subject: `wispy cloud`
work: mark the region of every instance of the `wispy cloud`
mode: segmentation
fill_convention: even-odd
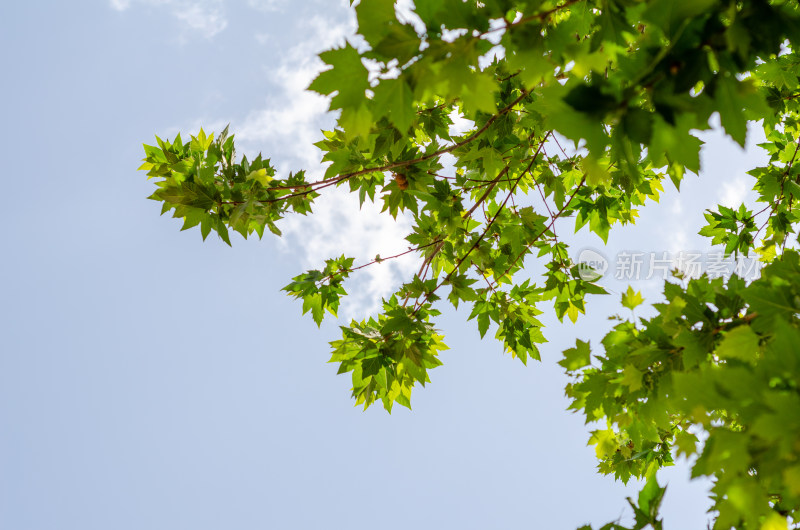
[[[129,8],[132,0],[110,0],[110,4],[112,8],[119,11],[123,11]]]
[[[314,37],[296,44],[286,52],[280,65],[271,75],[275,86],[271,93],[270,99],[264,107],[250,113],[241,125],[236,126],[236,133],[241,145],[248,150],[261,147],[272,153],[281,153],[281,160],[275,159],[288,167],[292,164],[307,168],[319,165],[320,152],[312,143],[320,139],[320,129],[333,127],[332,116],[327,114],[328,99],[305,90],[324,66],[317,56],[318,51],[343,43],[346,36],[352,33],[354,26],[350,23],[331,23],[319,17],[313,17],[305,23],[308,34]]]
[[[197,32],[205,37],[210,38],[224,30],[228,24],[224,7],[224,0],[110,0],[110,8],[120,11],[125,11],[136,5],[149,6],[167,10],[177,19],[186,30]]]
[[[248,0],[248,5],[252,8],[256,9],[260,11],[283,11],[286,6],[289,2],[289,0]]]
[[[381,214],[379,205],[367,202],[360,208],[357,196],[342,189],[337,189],[326,193],[315,201],[314,214],[307,216],[290,216],[279,225],[284,233],[285,249],[298,249],[303,268],[318,268],[324,265],[324,260],[342,255],[356,258],[356,266],[370,262],[378,255],[384,258],[402,253],[411,247],[405,239],[411,228],[409,217],[399,215],[395,221],[385,212]],[[343,302],[341,316],[347,319],[355,317],[360,319],[379,308],[380,299],[391,294],[398,285],[401,278],[408,277],[420,264],[412,253],[399,258],[377,263],[354,273],[352,279],[344,284],[349,296]]]
[[[196,1],[174,2],[180,4],[178,8],[173,10],[173,14],[190,29],[195,30],[208,37],[211,37],[224,30],[227,25],[227,21],[224,12],[222,1],[212,0]]]
[[[229,121],[236,138],[237,150],[251,158],[259,152],[271,160],[283,177],[291,171],[305,170],[307,180],[324,179],[325,166],[321,164],[321,152],[313,144],[322,139],[321,130],[330,129],[335,125],[335,115],[328,112],[329,99],[305,90],[325,66],[317,56],[320,51],[342,45],[355,29],[355,21],[347,0],[342,1],[341,17],[324,19],[316,15],[299,17],[296,23],[306,37],[281,54],[279,66],[269,71],[273,86],[269,91],[269,98],[262,107],[249,112],[242,120],[207,116],[166,132],[196,132],[202,124],[207,132],[218,131]],[[324,260],[342,255],[356,258],[356,266],[371,261],[379,254],[384,258],[407,251],[410,245],[405,239],[411,228],[410,218],[400,215],[395,220],[387,213],[381,213],[381,203],[360,205],[357,197],[343,188],[329,188],[315,201],[313,214],[307,216],[289,215],[278,224],[284,235],[279,241],[282,249],[299,261],[296,272],[324,266]],[[353,279],[344,285],[350,295],[343,301],[340,311],[341,318],[361,318],[379,308],[381,298],[391,294],[403,278],[413,273],[420,264],[413,253],[356,271]],[[263,34],[254,34],[258,41],[270,38]],[[155,4],[158,0],[131,0]],[[159,0],[163,3],[175,0]]]
[[[232,124],[238,147],[250,155],[258,151],[271,158],[281,174],[285,175],[291,170],[305,169],[309,180],[323,179],[324,168],[320,163],[321,152],[312,144],[323,138],[319,130],[332,128],[334,116],[327,113],[328,99],[305,90],[324,66],[317,56],[320,51],[344,43],[345,37],[353,34],[355,24],[351,17],[334,22],[314,16],[301,22],[309,38],[296,44],[286,52],[279,68],[272,73],[275,87],[268,102],[263,108],[253,111],[239,124]],[[405,238],[411,227],[410,219],[403,216],[393,219],[386,213],[380,213],[381,206],[367,202],[361,207],[357,197],[343,189],[328,189],[315,201],[314,214],[307,216],[290,215],[279,224],[284,236],[282,240],[285,251],[296,253],[304,269],[322,267],[325,259],[342,255],[356,258],[356,265],[372,261],[378,253],[384,258],[407,250],[409,245]],[[381,297],[387,296],[397,287],[400,278],[412,273],[419,265],[412,253],[400,258],[373,265],[355,273],[356,277],[344,285],[350,294],[343,303],[340,314],[343,318],[360,317],[378,309]]]
[[[723,182],[720,192],[719,200],[722,205],[732,208],[738,208],[748,198],[748,194],[752,185],[744,175],[738,175],[729,181]]]

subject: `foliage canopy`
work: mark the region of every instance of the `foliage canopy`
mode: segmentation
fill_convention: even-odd
[[[328,167],[322,180],[308,181],[303,171],[279,177],[267,158],[236,158],[233,136],[199,134],[146,146],[143,168],[156,181],[155,198],[188,228],[199,226],[204,240],[213,230],[229,245],[231,229],[245,237],[270,231],[280,236],[279,220],[288,214],[311,214],[314,200],[328,188],[345,186],[363,202],[377,202],[389,216],[410,215],[414,226],[407,239],[421,266],[383,305],[379,315],[342,327],[342,339],[332,342],[332,360],[351,376],[356,404],[410,405],[412,387],[429,382],[428,371],[441,364],[437,354],[447,347],[433,325],[438,303],[467,304],[482,336],[492,327],[507,351],[524,362],[539,358],[538,344],[545,341],[538,315],[550,303],[559,318],[578,319],[587,295],[605,292],[569,258],[567,245],[555,233],[558,219],[575,218],[575,230],[588,230],[606,240],[612,227],[634,222],[646,200],[657,200],[666,179],[678,188],[685,172],[699,172],[700,141],[691,131],[707,129],[715,112],[727,134],[744,146],[748,121],[757,121],[766,132],[769,163],[750,172],[763,209],[725,208],[707,212],[703,233],[728,253],[756,253],[768,266],[756,282],[702,278],[664,284],[665,299],[654,318],[619,322],[603,340],[601,353],[579,340],[560,362],[574,379],[566,390],[573,408],[604,427],[592,433],[601,471],[625,481],[632,477],[649,478],[634,507],[635,528],[662,528],[657,509],[664,491],[655,480],[655,471],[680,455],[697,455],[692,474],[713,477],[714,528],[783,529],[800,521],[800,256],[791,248],[797,238],[800,169],[795,162],[800,144],[799,5],[793,0],[416,0],[413,10],[398,12],[393,0],[363,0],[355,6],[359,36],[319,56],[328,66],[308,89],[330,97],[330,110],[338,112],[338,125],[317,144]],[[318,269],[298,275],[284,288],[319,325],[327,313],[336,315],[346,280],[358,270],[399,256],[358,263],[346,256],[330,258]],[[545,266],[542,281],[534,282],[520,274],[527,259]],[[451,132],[455,115],[470,120],[472,128],[461,135]],[[630,289],[622,303],[633,309],[642,299]],[[612,522],[603,529],[625,528]]]

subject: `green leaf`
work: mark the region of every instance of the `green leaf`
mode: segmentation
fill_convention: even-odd
[[[260,183],[263,187],[268,187],[269,183],[274,179],[269,175],[266,168],[262,168],[251,172],[246,176],[246,180],[254,180]]]
[[[609,185],[611,182],[611,177],[607,170],[603,167],[601,165],[593,156],[589,155],[582,160],[583,168],[586,175],[586,183],[589,185],[594,187],[602,185]]]
[[[362,377],[366,377],[375,375],[379,372],[382,367],[382,363],[380,357],[372,357],[364,360],[361,365],[362,367],[361,373]]]
[[[355,9],[358,21],[359,33],[364,36],[368,43],[374,46],[386,35],[387,27],[396,21],[395,8],[395,0],[364,0]]]
[[[471,116],[478,112],[483,112],[492,114],[496,112],[497,108],[495,101],[495,93],[498,89],[496,82],[488,74],[478,73],[474,73],[471,77],[462,92],[461,96],[467,115]]]
[[[543,114],[548,127],[553,128],[576,143],[585,138],[589,152],[597,156],[604,152],[605,147],[608,143],[608,137],[601,123],[597,118],[576,110],[564,100],[568,92],[567,87],[558,84],[544,88],[539,91],[540,96],[537,110]]]
[[[695,453],[697,449],[698,438],[692,433],[685,431],[681,431],[676,434],[675,443],[678,447],[677,454],[680,455],[682,454],[688,457]]]
[[[402,65],[408,62],[418,54],[422,42],[412,26],[407,24],[400,24],[392,23],[389,27],[388,33],[378,42],[373,47],[374,51],[381,56],[386,58],[395,59]]]
[[[358,51],[348,43],[344,48],[330,50],[320,54],[320,58],[332,68],[322,72],[310,85],[308,89],[324,95],[329,95],[338,92],[331,100],[330,109],[357,109],[362,106],[366,98],[365,91],[369,88],[368,77],[368,71],[362,62]]]
[[[788,524],[786,516],[782,516],[774,512],[770,512],[772,513],[768,514],[761,526],[760,530],[788,530]]]
[[[657,482],[655,472],[650,474],[644,487],[640,492],[638,498],[638,506],[635,506],[637,528],[642,528],[648,524],[653,525],[654,528],[661,528],[660,522],[657,518],[660,506],[667,487],[660,487]]]
[[[627,308],[633,311],[636,307],[642,304],[644,300],[640,292],[634,291],[629,285],[627,291],[622,294],[621,301],[622,305]]]
[[[373,118],[372,113],[368,110],[366,105],[362,104],[355,108],[347,108],[343,109],[338,123],[347,131],[347,138],[358,137],[366,138],[370,131],[373,124]]]
[[[611,456],[618,449],[618,444],[614,432],[610,430],[598,430],[593,432],[588,445],[595,445],[596,456],[601,459]]]
[[[623,385],[628,386],[630,392],[634,392],[642,388],[642,381],[643,373],[631,364],[627,364],[623,371],[623,376],[620,382]]]
[[[741,325],[725,333],[722,341],[716,350],[717,355],[725,359],[737,359],[752,363],[756,360],[759,354],[759,337],[748,325]]]
[[[729,77],[718,77],[714,94],[720,115],[722,124],[726,131],[740,146],[744,147],[746,138],[747,126],[747,121],[744,114],[744,109],[745,101],[740,97],[739,86],[739,82],[733,78]]]
[[[579,340],[576,340],[576,347],[567,349],[563,353],[564,357],[561,361],[557,362],[568,371],[574,371],[589,365],[591,361],[590,343]]]
[[[659,116],[654,117],[652,137],[648,153],[655,166],[662,166],[669,161],[664,158],[665,154],[670,159],[683,165],[688,169],[696,173],[700,171],[700,148],[703,142],[689,132],[691,125],[680,122],[689,120],[681,119],[675,127],[667,123]]]
[[[484,337],[488,329],[490,322],[490,316],[486,313],[482,313],[477,316],[478,327],[481,338]]]
[[[403,79],[389,79],[381,82],[375,89],[374,103],[376,109],[386,109],[388,117],[401,133],[407,132],[414,118],[413,99],[413,95],[409,87]]]

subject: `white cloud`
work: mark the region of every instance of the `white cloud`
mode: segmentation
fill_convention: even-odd
[[[675,222],[667,233],[666,240],[667,240],[668,250],[673,253],[681,252],[688,248],[690,233],[685,222],[679,224]]]
[[[252,8],[261,11],[282,11],[287,4],[288,4],[288,0],[248,0],[248,5]]]
[[[271,74],[276,85],[270,101],[264,108],[251,112],[236,129],[238,144],[248,152],[260,146],[271,155],[275,154],[276,162],[284,164],[286,170],[290,163],[306,168],[319,166],[320,158],[319,150],[312,144],[321,138],[320,129],[333,126],[331,115],[327,115],[328,99],[305,90],[324,66],[317,56],[317,52],[344,42],[344,37],[352,33],[354,26],[350,24],[333,24],[319,17],[313,17],[307,22],[308,32],[313,38],[300,42],[287,51],[279,68]],[[282,160],[277,159],[280,152]]]
[[[314,214],[307,216],[289,216],[280,223],[287,249],[299,249],[303,268],[318,268],[325,265],[323,260],[343,255],[356,258],[355,267],[372,261],[379,254],[384,258],[407,251],[411,245],[403,238],[411,231],[410,219],[399,214],[396,221],[385,212],[381,213],[379,204],[366,203],[359,209],[358,197],[341,188],[326,192],[315,201]],[[409,277],[419,265],[418,259],[413,253],[356,271],[344,286],[350,295],[343,302],[341,314],[343,318],[361,318],[379,308],[380,299],[391,294],[400,282],[400,278]]]
[[[313,144],[322,139],[321,130],[333,128],[335,116],[328,112],[329,99],[305,90],[324,67],[317,55],[320,51],[342,45],[355,29],[355,20],[345,0],[341,13],[348,15],[331,20],[316,15],[297,21],[307,38],[296,43],[283,53],[279,66],[268,71],[274,87],[269,92],[269,99],[263,107],[252,111],[241,120],[233,120],[230,129],[235,135],[239,154],[245,153],[250,159],[259,152],[272,160],[280,175],[287,176],[290,171],[306,170],[306,178],[312,181],[324,178],[325,167],[320,163],[321,153]],[[289,215],[278,224],[284,235],[279,241],[284,251],[295,255],[299,262],[296,271],[323,267],[325,259],[343,255],[356,258],[356,266],[372,261],[378,253],[385,258],[408,250],[409,244],[405,239],[411,228],[410,218],[400,215],[396,220],[386,213],[380,213],[381,206],[367,203],[360,207],[357,196],[350,193],[343,187],[325,189],[322,196],[315,201],[313,214],[307,216]],[[419,266],[419,260],[413,253],[400,258],[385,261],[354,272],[352,279],[344,285],[350,295],[344,299],[339,313],[342,318],[360,318],[379,309],[380,299],[391,294],[403,279],[410,277]],[[206,117],[175,131],[196,132],[202,124],[207,131],[220,131],[227,121]],[[257,33],[255,37],[259,42],[269,37]],[[464,120],[458,124],[464,126],[472,123]],[[157,0],[133,0],[153,2]]]
[[[750,187],[748,181],[744,176],[740,175],[727,182],[723,182],[720,195],[720,204],[732,208],[737,208],[746,200]]]
[[[224,7],[224,0],[110,0],[110,5],[114,10],[124,11],[130,8],[133,4],[156,7],[168,10],[182,25],[187,30],[198,32],[205,37],[210,38],[224,30],[227,25],[227,20]]]
[[[110,4],[113,9],[120,11],[124,11],[130,7],[131,0],[110,0]]]
[[[286,52],[279,68],[272,73],[276,86],[268,103],[264,108],[252,112],[239,124],[232,124],[239,148],[251,156],[260,150],[273,161],[281,174],[285,175],[291,170],[306,169],[309,181],[323,178],[324,168],[320,163],[321,152],[312,144],[322,138],[320,129],[333,127],[333,116],[327,112],[328,99],[304,90],[324,66],[316,55],[320,51],[343,43],[345,37],[353,33],[355,26],[351,17],[345,21],[334,22],[315,16],[302,22],[309,39],[298,43]],[[409,245],[405,238],[411,227],[410,219],[401,216],[394,220],[386,213],[380,214],[380,206],[366,202],[360,209],[357,197],[343,189],[328,188],[315,202],[313,214],[308,216],[290,215],[278,224],[284,234],[281,240],[286,251],[296,252],[304,269],[323,267],[325,259],[344,255],[356,258],[356,266],[372,261],[377,254],[386,257],[406,251]],[[343,318],[363,316],[378,309],[381,297],[387,296],[398,286],[401,277],[408,277],[420,265],[413,253],[357,271],[345,287],[350,295],[343,302],[340,314]]]
[[[674,190],[670,190],[661,196],[658,204],[651,204],[647,206],[652,210],[660,209],[657,216],[658,221],[654,229],[658,231],[664,248],[659,250],[669,251],[675,253],[686,249],[692,233],[689,228],[689,220],[684,213],[683,197]]]
[[[462,135],[474,128],[475,122],[471,120],[464,118],[462,114],[454,111],[449,116],[453,123],[448,129],[448,133],[452,136]]]
[[[186,27],[199,32],[207,37],[211,37],[224,30],[227,25],[223,7],[221,1],[211,0],[205,1],[192,1],[170,2],[177,5],[173,13]]]

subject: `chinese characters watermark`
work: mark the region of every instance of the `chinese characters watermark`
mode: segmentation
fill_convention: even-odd
[[[746,280],[753,280],[759,277],[763,264],[755,257],[747,257],[728,255],[718,251],[712,252],[690,251],[668,252],[664,251],[652,252],[626,250],[619,252],[611,261],[595,249],[584,249],[577,255],[578,270],[581,278],[590,282],[607,275],[612,276],[618,280],[630,281],[649,280],[656,278],[665,279],[677,271],[684,277],[697,278],[704,274],[711,278],[723,277],[727,279],[734,274]]]

